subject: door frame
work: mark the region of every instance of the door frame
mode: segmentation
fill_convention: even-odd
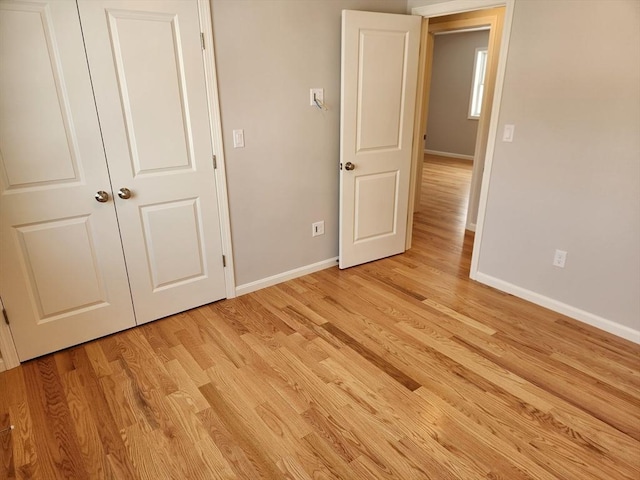
[[[475,140],[471,182],[467,208],[466,229],[475,231],[476,227],[478,203],[481,177],[483,172],[490,116],[491,103],[493,99],[497,69],[497,61],[500,49],[499,42],[501,38],[504,13],[504,7],[499,7],[499,12],[497,8],[479,10],[457,14],[450,16],[436,18],[428,23],[427,54],[425,62],[428,66],[425,71],[426,75],[424,118],[420,119],[423,135],[428,125],[430,89],[430,80],[433,74],[432,66],[435,37],[440,34],[462,32],[478,28],[489,28],[488,47],[488,59],[485,80],[485,94],[482,101],[483,107],[479,118]],[[423,162],[419,161],[422,157],[420,151],[416,149],[416,168],[414,208],[418,212],[421,195],[421,182]],[[474,218],[472,223],[469,218]]]
[[[20,364],[17,351],[14,343],[12,334],[8,326],[5,322],[4,318],[0,318],[0,360],[2,361],[0,364],[0,371],[7,370],[16,367]],[[0,299],[0,306],[4,313],[4,306]]]
[[[232,298],[236,296],[235,277],[232,244],[224,150],[223,146],[217,74],[216,72],[211,10],[209,0],[197,0],[200,25],[200,30],[203,34],[204,45],[203,56],[208,104],[210,137],[217,165],[215,172],[215,180],[217,192],[223,254],[225,255],[226,265],[224,269],[226,293],[226,298]],[[20,363],[9,326],[0,317],[0,371],[17,367]]]
[[[428,70],[426,65],[428,41],[428,19],[441,16],[462,13],[499,7],[505,7],[504,19],[495,82],[494,94],[490,112],[488,132],[485,155],[484,169],[480,186],[480,194],[476,227],[469,278],[476,279],[478,271],[478,266],[491,172],[498,127],[498,115],[502,97],[515,0],[450,0],[440,3],[412,8],[411,14],[423,16],[423,33],[421,47],[418,84],[422,98],[418,98],[414,128],[414,148],[412,160],[409,209],[408,208],[406,250],[411,247],[413,227],[413,217],[416,194],[416,183],[424,149],[423,135],[426,128],[426,109],[428,100],[425,96],[428,92],[428,83],[431,78],[426,76]]]
[[[215,61],[213,30],[213,23],[210,0],[197,0],[200,20],[200,27],[203,34],[204,49],[203,54],[205,70],[205,78],[208,101],[210,131],[213,150],[216,160],[215,180],[216,184],[221,232],[222,249],[226,262],[224,269],[226,290],[226,298],[234,298],[236,294],[236,289],[230,218],[227,185],[226,166],[223,142],[218,83]]]

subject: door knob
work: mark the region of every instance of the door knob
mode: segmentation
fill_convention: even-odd
[[[351,162],[346,162],[345,166],[345,170],[350,171],[351,171],[355,169],[355,165]]]
[[[131,196],[131,192],[128,188],[124,187],[122,188],[120,188],[118,192],[118,196],[122,199],[129,199]]]
[[[98,202],[103,203],[107,202],[109,199],[109,194],[105,191],[101,191],[103,190],[99,191],[95,194],[95,198]]]

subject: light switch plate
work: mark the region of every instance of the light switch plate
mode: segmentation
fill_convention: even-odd
[[[244,138],[244,131],[241,129],[235,129],[237,130],[233,130],[233,144],[234,148],[243,148],[245,147]]]
[[[317,100],[320,105],[324,105],[324,89],[322,88],[314,88],[310,89],[310,105],[313,106],[318,106],[314,100],[314,97],[316,101]]]
[[[503,142],[513,142],[514,133],[515,129],[515,125],[509,124],[505,124],[504,127],[503,136],[502,138]]]

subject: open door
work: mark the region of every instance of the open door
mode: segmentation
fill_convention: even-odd
[[[344,10],[342,20],[341,142],[340,175],[340,218],[339,267],[345,268],[401,253],[405,250],[414,121],[421,27],[422,17]]]

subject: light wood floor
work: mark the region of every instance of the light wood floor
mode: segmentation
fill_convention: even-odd
[[[343,271],[334,268],[235,299],[223,301],[35,360],[0,375],[0,429],[14,423],[15,431],[0,433],[0,478],[227,479],[506,479],[640,479],[639,346],[467,280],[472,238],[462,230],[470,170],[469,164],[431,157],[425,167],[423,209],[416,219],[414,248],[406,254]]]

